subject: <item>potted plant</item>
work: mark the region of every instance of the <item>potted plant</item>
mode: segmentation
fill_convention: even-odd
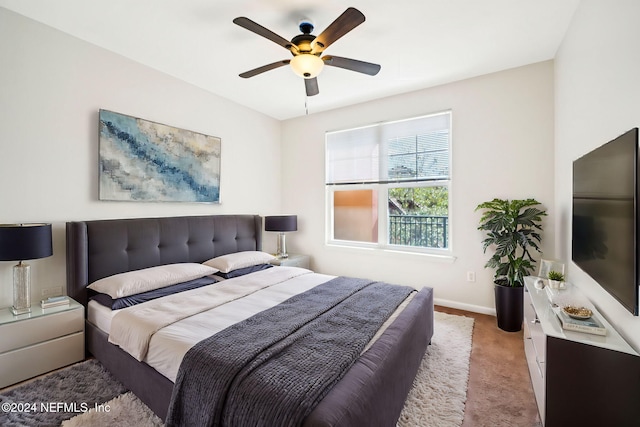
[[[559,289],[564,286],[561,284],[564,282],[565,278],[564,274],[560,272],[555,271],[551,270],[553,271],[549,271],[547,276],[549,281],[549,284],[550,288],[555,289]]]
[[[523,295],[524,277],[533,271],[535,262],[531,254],[532,249],[541,253],[538,244],[541,240],[540,232],[542,231],[541,221],[547,212],[537,208],[540,203],[534,199],[516,200],[496,199],[477,205],[476,211],[483,210],[478,229],[486,232],[486,237],[483,241],[483,249],[485,253],[490,246],[495,252],[485,264],[485,268],[494,268],[495,298],[498,327],[506,331],[513,332],[521,330],[523,318]]]

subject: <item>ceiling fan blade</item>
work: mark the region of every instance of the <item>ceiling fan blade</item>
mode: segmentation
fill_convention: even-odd
[[[334,21],[320,34],[314,39],[312,47],[315,53],[321,52],[334,42],[365,21],[365,16],[358,10],[352,7],[350,7],[344,12]]]
[[[318,85],[317,78],[313,77],[315,78],[305,79],[304,78],[306,91],[307,96],[313,96],[319,94],[319,89]]]
[[[377,74],[380,71],[381,67],[380,65],[363,61],[347,58],[327,55],[322,58],[326,66],[327,65],[342,68],[349,70],[358,72],[373,76]]]
[[[268,39],[272,41],[293,52],[298,52],[297,46],[293,45],[290,41],[285,39],[277,34],[255,22],[245,17],[237,17],[232,21],[236,24],[244,28]]]
[[[282,60],[269,64],[265,65],[243,73],[239,74],[240,77],[245,78],[249,78],[265,72],[286,65],[290,63],[290,60]]]

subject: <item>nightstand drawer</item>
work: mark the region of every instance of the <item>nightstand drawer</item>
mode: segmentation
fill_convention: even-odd
[[[0,354],[0,388],[19,382],[24,380],[80,361],[84,359],[84,332],[79,332],[74,334]]]
[[[0,335],[2,339],[0,342],[0,354],[32,345],[36,343],[53,339],[78,332],[84,331],[84,313],[81,306],[70,310],[43,315],[14,322],[0,325]]]

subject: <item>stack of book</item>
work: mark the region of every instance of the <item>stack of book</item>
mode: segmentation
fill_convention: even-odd
[[[43,300],[41,300],[41,308],[44,309],[56,307],[61,306],[69,305],[69,298],[65,296],[60,296],[56,297],[51,297],[47,299]]]
[[[581,332],[598,335],[606,335],[607,331],[603,324],[594,316],[592,316],[586,319],[575,319],[566,314],[561,307],[556,307],[554,310],[560,321],[562,328],[566,330]]]

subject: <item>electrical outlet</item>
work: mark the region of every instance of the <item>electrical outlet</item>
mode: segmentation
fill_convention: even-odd
[[[467,281],[470,282],[475,282],[476,280],[476,276],[474,271],[468,271],[467,274]]]

